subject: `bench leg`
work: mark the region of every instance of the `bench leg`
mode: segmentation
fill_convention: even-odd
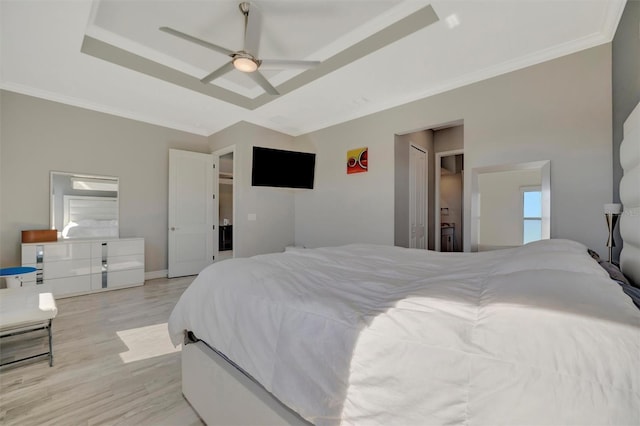
[[[53,365],[53,355],[52,336],[52,321],[50,318],[48,327],[49,347],[49,364],[51,368]]]
[[[15,332],[2,335],[0,337],[1,338],[24,334],[27,333],[47,329],[48,333],[48,337],[49,351],[15,360],[3,363],[0,363],[0,367],[32,359],[38,357],[49,356],[49,364],[51,368],[53,365],[53,356],[52,333],[52,319],[48,319],[48,324],[41,325],[36,328],[17,331]]]

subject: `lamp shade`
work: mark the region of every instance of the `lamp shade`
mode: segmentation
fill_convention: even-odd
[[[622,211],[622,204],[616,203],[610,203],[604,205],[604,213],[607,214],[620,214]]]

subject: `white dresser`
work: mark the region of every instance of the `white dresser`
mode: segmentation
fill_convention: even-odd
[[[126,287],[144,285],[144,238],[122,238],[120,239],[86,240],[68,240],[46,243],[22,243],[22,266],[29,266],[37,268],[36,274],[31,274],[30,281],[26,281],[22,285],[43,285],[58,298],[109,290]]]

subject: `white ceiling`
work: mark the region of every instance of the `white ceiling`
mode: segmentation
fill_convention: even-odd
[[[242,48],[244,19],[238,8],[238,0],[131,0],[69,1],[0,0],[1,28],[0,85],[5,89],[207,136],[242,120],[295,136],[610,41],[612,39],[626,0],[447,0],[430,2],[415,0],[255,0],[263,15],[260,58],[325,60],[430,5],[439,20],[381,48],[283,95],[271,98],[251,110],[203,92],[183,87],[81,52],[85,35],[198,79],[227,62],[228,57],[159,31],[159,26],[168,26],[235,51]],[[210,83],[253,100],[265,96],[254,82],[236,70]],[[273,85],[281,85],[301,71],[263,71]]]

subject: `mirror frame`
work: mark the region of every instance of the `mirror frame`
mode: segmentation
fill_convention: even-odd
[[[86,173],[80,173],[57,171],[52,170],[50,173],[50,183],[49,187],[50,203],[50,229],[56,229],[57,231],[59,240],[88,239],[119,238],[120,211],[119,206],[120,191],[119,188],[119,178],[115,176],[97,175]],[[55,221],[56,217],[56,207],[54,189],[54,176],[68,176],[70,179],[75,178],[79,178],[97,180],[103,180],[114,181],[117,186],[115,200],[116,198],[116,211],[117,231],[115,236],[110,235],[106,236],[97,235],[95,236],[81,236],[63,237],[62,235],[63,229],[57,229]],[[94,194],[97,191],[90,191]],[[88,195],[91,197],[96,196],[94,195]],[[62,220],[64,223],[64,218]]]
[[[477,252],[479,247],[480,212],[479,209],[479,175],[489,173],[513,171],[526,170],[540,170],[541,174],[542,208],[542,239],[551,239],[551,195],[550,172],[550,160],[542,160],[530,162],[505,164],[490,166],[473,168],[471,178],[471,199],[470,248],[472,252]]]

